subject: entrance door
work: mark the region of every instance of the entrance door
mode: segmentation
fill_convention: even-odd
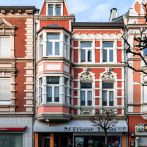
[[[39,147],[50,147],[50,139],[49,135],[43,134],[39,136]]]

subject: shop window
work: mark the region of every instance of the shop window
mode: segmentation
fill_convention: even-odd
[[[114,106],[114,83],[112,82],[103,82],[102,85],[102,106]]]
[[[61,4],[48,4],[48,16],[61,16],[61,8],[62,10]]]
[[[11,56],[11,45],[10,36],[0,36],[0,58],[6,58]]]
[[[59,102],[59,77],[47,77],[47,103],[50,102]]]
[[[81,62],[92,62],[92,42],[90,41],[82,41],[80,44],[81,58]]]
[[[10,102],[11,98],[11,85],[10,78],[0,78],[0,102]]]
[[[81,100],[81,106],[92,106],[92,83],[82,83],[81,81],[81,90],[80,94]]]
[[[109,42],[105,41],[103,41],[103,47],[102,51],[103,57],[103,62],[114,62],[114,42],[110,42],[109,40]]]
[[[19,133],[0,133],[0,147],[23,147],[23,134]]]
[[[60,33],[47,33],[47,56],[59,56],[60,54]]]

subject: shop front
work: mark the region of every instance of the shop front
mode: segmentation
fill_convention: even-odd
[[[32,130],[33,124],[32,126],[33,121],[32,117],[22,117],[18,116],[12,117],[14,116],[5,117],[1,116],[0,119],[0,147],[31,147],[33,146],[32,141]]]
[[[86,120],[73,120],[69,122],[63,123],[54,123],[50,124],[36,120],[34,126],[34,137],[35,147],[102,147],[104,144],[104,133],[102,129],[93,125],[90,121]],[[125,120],[121,120],[111,129],[109,129],[108,134],[108,139],[109,147],[126,147],[127,145],[127,133],[128,129],[127,124]]]

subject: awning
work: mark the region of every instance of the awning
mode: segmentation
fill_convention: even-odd
[[[32,131],[37,132],[66,132],[64,133],[69,132],[85,132],[90,133],[99,132],[103,132],[103,130],[99,127],[94,126],[94,125],[91,121],[85,120],[72,120],[68,122],[57,124],[52,123],[52,124],[47,123],[36,120],[34,124],[34,130]],[[119,120],[117,124],[111,129],[108,130],[108,132],[127,132],[128,130],[127,122],[124,120]]]

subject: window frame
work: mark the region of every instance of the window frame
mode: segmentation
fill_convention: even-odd
[[[80,59],[80,61],[79,59],[80,63],[92,63],[93,61],[93,51],[94,53],[93,46],[93,41],[89,40],[81,40],[80,43],[80,57],[79,55]],[[84,42],[91,42],[91,47],[81,47],[81,43]],[[85,61],[82,61],[82,50],[85,50]],[[88,51],[91,51],[91,61],[88,61]]]
[[[113,81],[102,81],[102,107],[109,107],[114,107],[115,105],[115,87],[114,89],[115,85],[115,82]],[[103,88],[103,83],[113,83],[113,88]],[[105,91],[107,96],[106,97],[106,105],[103,105],[103,92]],[[110,96],[110,92],[113,92],[113,101],[112,100],[111,102],[113,102],[113,104],[112,106],[110,104]]]
[[[64,32],[63,34],[63,56],[64,56],[64,58],[66,58],[70,60],[70,36],[67,33]],[[68,39],[67,39],[67,42],[65,42],[65,36],[67,36]],[[66,50],[65,50],[66,47]],[[65,52],[66,51],[66,52]]]
[[[46,4],[46,8],[47,12],[46,10],[46,15],[50,17],[55,16],[59,17],[62,16],[63,16],[63,3],[48,3]],[[49,13],[49,5],[53,5],[53,15],[49,15],[48,11]],[[56,6],[59,5],[61,6],[60,9],[61,7],[60,11],[60,15],[56,15]]]
[[[101,52],[102,54],[101,58],[102,56],[102,63],[115,63],[116,61],[116,56],[115,58],[116,53],[115,48],[115,41],[113,40],[103,40],[102,43],[102,52]],[[113,47],[103,47],[103,43],[106,42],[113,42]],[[110,50],[114,51],[113,52],[113,61],[110,62]],[[104,50],[108,51],[107,52],[107,61],[104,61]]]
[[[12,98],[11,100],[12,95],[11,88],[11,77],[0,77],[0,81],[2,78],[4,80],[9,79],[10,85],[9,84],[10,88],[8,91],[11,93],[9,93],[10,97],[9,100],[5,100],[3,97],[2,101],[0,97],[0,104],[11,104]]]
[[[93,95],[93,93],[92,86],[93,88],[93,83],[91,83],[91,88],[83,88],[81,87],[81,83],[85,83],[84,82],[80,82],[80,106],[83,107],[92,107],[93,105],[93,100],[92,102],[93,97],[92,99]],[[85,104],[83,106],[82,104],[81,100],[82,101],[81,91],[82,92],[86,93],[85,94],[84,100]],[[88,105],[88,99],[89,101],[88,96],[88,92],[91,92],[91,105]]]
[[[47,32],[46,35],[46,56],[49,57],[54,57],[52,56],[57,57],[61,56],[61,48],[62,50],[61,45],[62,47],[61,40],[61,32]],[[48,39],[48,34],[59,34],[59,39]],[[52,55],[48,55],[48,43],[51,42],[52,44]],[[56,55],[56,46],[55,48],[56,43],[59,43],[59,55]]]
[[[59,83],[57,84],[55,84],[51,83],[53,84],[49,84],[47,83],[47,79],[48,77],[52,77],[53,76],[46,76],[46,102],[47,104],[50,103],[60,103],[60,93],[58,93],[58,97],[59,101],[57,102],[55,100],[56,96],[55,98],[55,88],[58,87],[58,91],[60,91],[60,77],[59,78]],[[48,102],[47,98],[48,100],[48,87],[51,87],[52,89],[52,93],[51,102]],[[54,76],[57,77],[59,76]]]
[[[2,55],[1,54],[1,50],[2,50],[0,45],[0,58],[11,58],[12,56],[12,51],[11,53],[12,47],[11,36],[9,35],[0,35],[0,39],[3,38],[9,38],[9,42],[10,41],[8,44],[10,45],[9,51],[9,55],[6,56]],[[4,48],[3,46],[2,48]]]

